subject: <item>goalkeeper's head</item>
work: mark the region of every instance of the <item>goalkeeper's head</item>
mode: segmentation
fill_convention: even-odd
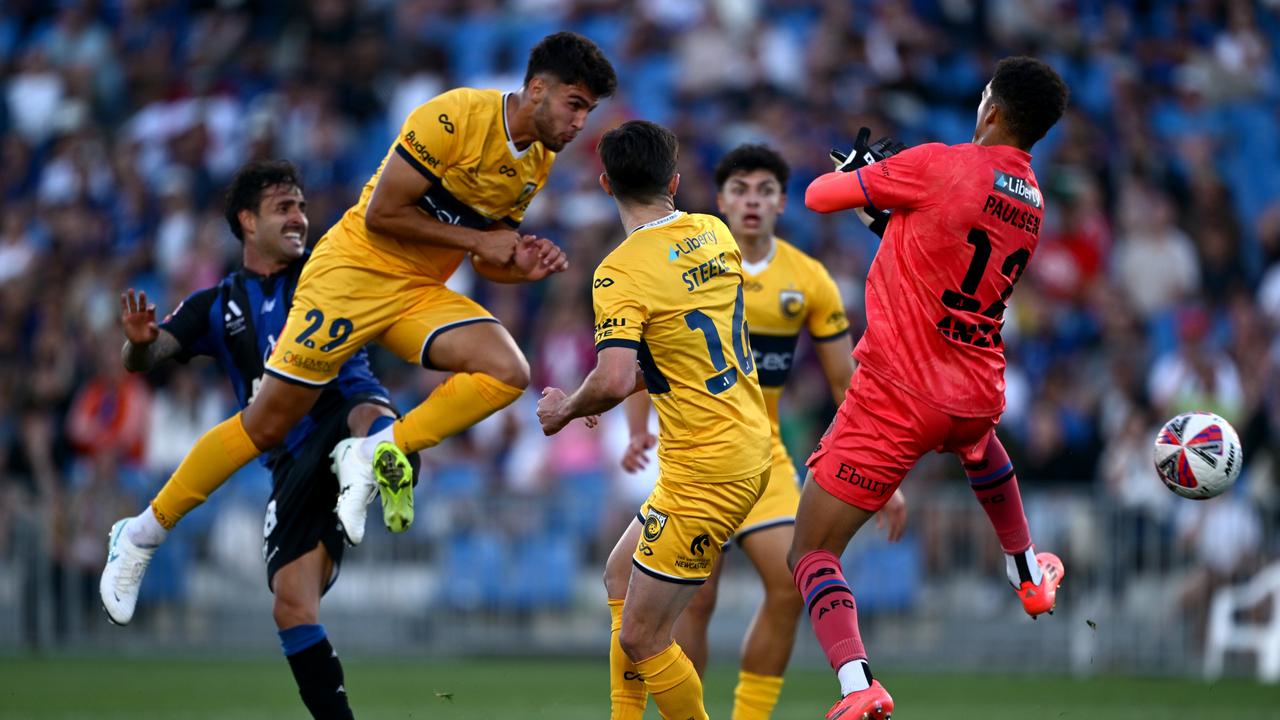
[[[1009,144],[1029,151],[1064,114],[1069,94],[1068,88],[1055,70],[1043,61],[1027,56],[1003,58],[997,65],[994,75],[983,91],[973,141],[979,144]]]

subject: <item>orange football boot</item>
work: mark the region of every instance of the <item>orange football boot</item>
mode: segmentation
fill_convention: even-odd
[[[1061,583],[1065,571],[1062,561],[1054,553],[1041,552],[1035,557],[1042,571],[1042,582],[1037,586],[1026,580],[1015,590],[1025,610],[1033,619],[1046,612],[1052,614],[1056,603],[1056,592]]]
[[[893,699],[877,680],[872,680],[871,685],[868,689],[850,693],[837,702],[825,716],[827,720],[889,720],[894,707]]]

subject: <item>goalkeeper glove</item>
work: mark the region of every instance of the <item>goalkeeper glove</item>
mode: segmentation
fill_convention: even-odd
[[[862,127],[855,139],[852,150],[848,154],[833,148],[829,154],[835,165],[838,172],[851,172],[899,153],[906,149],[906,145],[889,137],[883,137],[873,143],[867,144],[871,134],[870,128]],[[883,237],[890,214],[888,210],[873,212],[863,208],[863,215],[872,222],[867,225],[877,236]]]
[[[836,165],[836,170],[843,172],[850,172],[897,154],[908,148],[906,145],[889,137],[883,137],[873,143],[867,144],[871,134],[870,128],[862,127],[855,139],[852,150],[847,154],[837,149],[831,149],[830,156]]]

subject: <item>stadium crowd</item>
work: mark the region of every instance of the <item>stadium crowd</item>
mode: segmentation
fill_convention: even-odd
[[[715,212],[712,165],[741,141],[764,141],[779,149],[794,167],[782,235],[823,261],[839,283],[858,335],[863,279],[878,240],[851,217],[821,217],[800,206],[805,183],[830,167],[826,149],[848,145],[862,124],[907,142],[968,142],[981,83],[998,57],[1034,53],[1057,67],[1073,92],[1068,115],[1037,149],[1035,165],[1049,208],[1038,251],[1007,313],[1008,407],[1001,430],[1027,489],[1074,488],[1105,496],[1136,519],[1195,544],[1206,512],[1234,512],[1235,551],[1202,541],[1204,567],[1226,578],[1266,549],[1255,527],[1280,513],[1280,158],[1280,1],[996,0],[985,2],[834,0],[426,0],[182,2],[171,0],[12,0],[0,6],[0,194],[0,559],[15,521],[25,514],[46,519],[59,562],[97,578],[107,526],[148,499],[200,433],[231,412],[230,390],[213,369],[196,364],[147,377],[128,375],[120,364],[119,292],[144,288],[164,315],[192,291],[215,283],[241,254],[222,217],[221,190],[239,164],[251,158],[285,157],[302,168],[314,242],[357,196],[412,107],[453,86],[516,88],[529,47],[549,31],[573,28],[600,43],[619,71],[619,91],[594,114],[587,133],[559,156],[550,184],[531,208],[524,226],[563,245],[573,262],[569,272],[533,286],[495,286],[462,273],[450,284],[480,296],[522,343],[531,361],[535,386],[573,387],[593,362],[589,270],[622,235],[609,200],[596,186],[595,140],[603,129],[635,116],[667,124],[681,136],[681,208]],[[576,569],[584,544],[594,559],[648,489],[618,469],[622,423],[543,438],[536,423],[530,396],[466,436],[428,452],[422,534],[449,538],[442,561],[514,562],[530,579],[516,605],[564,601],[567,590],[545,581]],[[1163,418],[1194,407],[1215,410],[1238,427],[1248,460],[1238,492],[1210,510],[1189,510],[1154,480],[1150,441]],[[810,352],[784,398],[785,433],[802,459],[834,410]],[[439,378],[379,354],[375,367],[408,408]],[[159,558],[143,595],[181,594],[181,563],[193,550],[172,542],[170,573]],[[912,499],[959,478],[959,467],[945,461],[923,463],[905,489]],[[232,486],[177,533],[197,542],[240,491]],[[261,469],[240,482],[256,503],[267,494]],[[464,607],[487,592],[460,584],[450,599]]]

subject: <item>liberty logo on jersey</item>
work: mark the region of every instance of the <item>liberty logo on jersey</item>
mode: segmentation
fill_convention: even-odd
[[[672,263],[682,255],[688,254],[699,248],[709,244],[718,244],[718,239],[713,231],[709,230],[695,236],[684,239],[674,245],[670,248],[668,260]]]
[[[1027,180],[995,170],[994,189],[1038,209],[1042,208],[1042,199],[1039,189],[1030,184]]]

